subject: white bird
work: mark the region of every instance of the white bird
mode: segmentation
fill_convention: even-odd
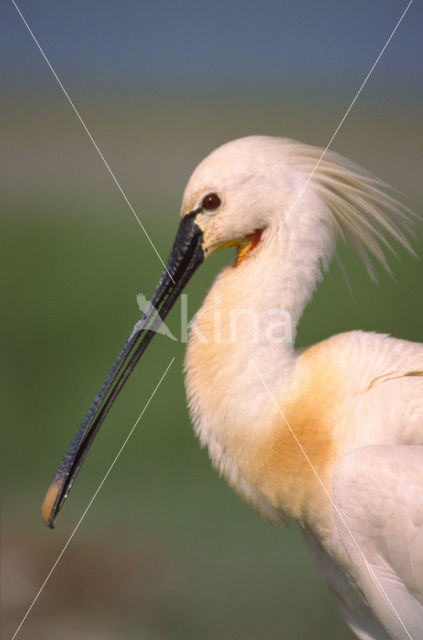
[[[165,271],[151,301],[163,318],[197,266],[212,252],[228,245],[237,247],[236,263],[222,270],[209,292],[190,332],[185,365],[187,396],[194,427],[202,445],[207,445],[212,462],[233,489],[262,516],[276,525],[290,518],[298,523],[326,583],[352,630],[363,640],[423,639],[423,345],[360,330],[339,334],[303,350],[294,348],[295,327],[334,251],[337,236],[343,236],[355,247],[372,277],[374,272],[369,253],[388,268],[382,249],[393,239],[409,249],[407,238],[411,214],[387,193],[385,185],[339,155],[306,145],[285,139],[255,136],[229,142],[211,153],[194,171],[184,192],[181,225]],[[43,517],[50,526],[64,500],[99,427],[116,396],[153,334],[146,326],[152,317],[147,312],[135,327],[57,473],[44,501]],[[137,355],[123,368],[132,348]]]

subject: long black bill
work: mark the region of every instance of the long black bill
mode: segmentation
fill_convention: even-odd
[[[153,295],[146,309],[123,347],[76,433],[47,491],[42,507],[42,518],[49,528],[53,528],[54,520],[67,497],[93,441],[112,405],[144,351],[192,275],[204,260],[204,254],[202,246],[203,233],[194,220],[200,210],[196,210],[184,217],[181,221],[168,261]]]

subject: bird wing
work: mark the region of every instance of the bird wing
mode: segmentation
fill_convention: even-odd
[[[337,467],[333,482],[333,497],[336,529],[346,553],[349,573],[352,579],[364,594],[370,606],[391,637],[396,640],[423,639],[423,445],[371,445],[357,448],[343,457]]]

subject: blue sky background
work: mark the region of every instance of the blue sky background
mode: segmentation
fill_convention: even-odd
[[[34,33],[131,200],[142,199],[137,206],[151,211],[150,202],[167,199],[179,203],[184,183],[197,162],[213,148],[232,138],[258,133],[286,136],[325,146],[405,8],[406,1],[336,2],[249,0],[234,2],[218,0],[136,2],[20,0],[19,5]],[[0,6],[2,78],[4,87],[3,198],[13,203],[80,196],[83,201],[121,203],[114,186],[10,0],[5,0]],[[422,162],[421,128],[423,48],[421,44],[422,3],[414,1],[332,145],[406,193],[415,193]]]
[[[179,83],[194,85],[200,90],[222,85],[269,84],[280,91],[288,91],[290,84],[300,84],[311,90],[324,90],[336,84],[348,90],[362,79],[382,47],[407,3],[399,0],[343,2],[328,0],[322,2],[304,1],[247,0],[234,2],[221,0],[100,2],[91,0],[67,2],[20,0],[18,4],[55,67],[70,81],[82,82],[88,87],[134,85],[141,91],[144,84]],[[421,87],[422,60],[421,29],[423,22],[423,8],[421,2],[415,1],[380,63],[372,85],[388,92],[394,88]],[[17,86],[26,82],[37,85],[51,82],[47,71],[24,28],[11,2],[4,0],[0,14],[6,78]]]

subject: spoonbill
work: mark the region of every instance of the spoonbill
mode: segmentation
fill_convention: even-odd
[[[125,381],[188,280],[208,255],[228,245],[236,248],[236,261],[219,273],[190,331],[185,364],[187,399],[196,434],[209,451],[211,461],[233,489],[262,516],[276,525],[287,520],[297,521],[326,584],[351,628],[361,640],[423,639],[423,345],[375,333],[356,331],[339,334],[300,351],[294,347],[295,327],[333,253],[337,237],[342,236],[353,245],[373,278],[375,274],[372,256],[389,269],[382,247],[391,251],[392,240],[412,251],[407,238],[411,223],[411,213],[391,196],[383,183],[339,155],[287,139],[253,135],[227,143],[211,153],[197,166],[184,191],[179,229],[166,266],[149,305],[124,346],[70,446],[46,494],[42,511],[44,520],[51,528],[98,430]],[[293,331],[276,332],[262,323],[270,309],[289,318]],[[217,299],[221,315],[217,338],[215,323]],[[260,330],[251,332],[256,319]]]

